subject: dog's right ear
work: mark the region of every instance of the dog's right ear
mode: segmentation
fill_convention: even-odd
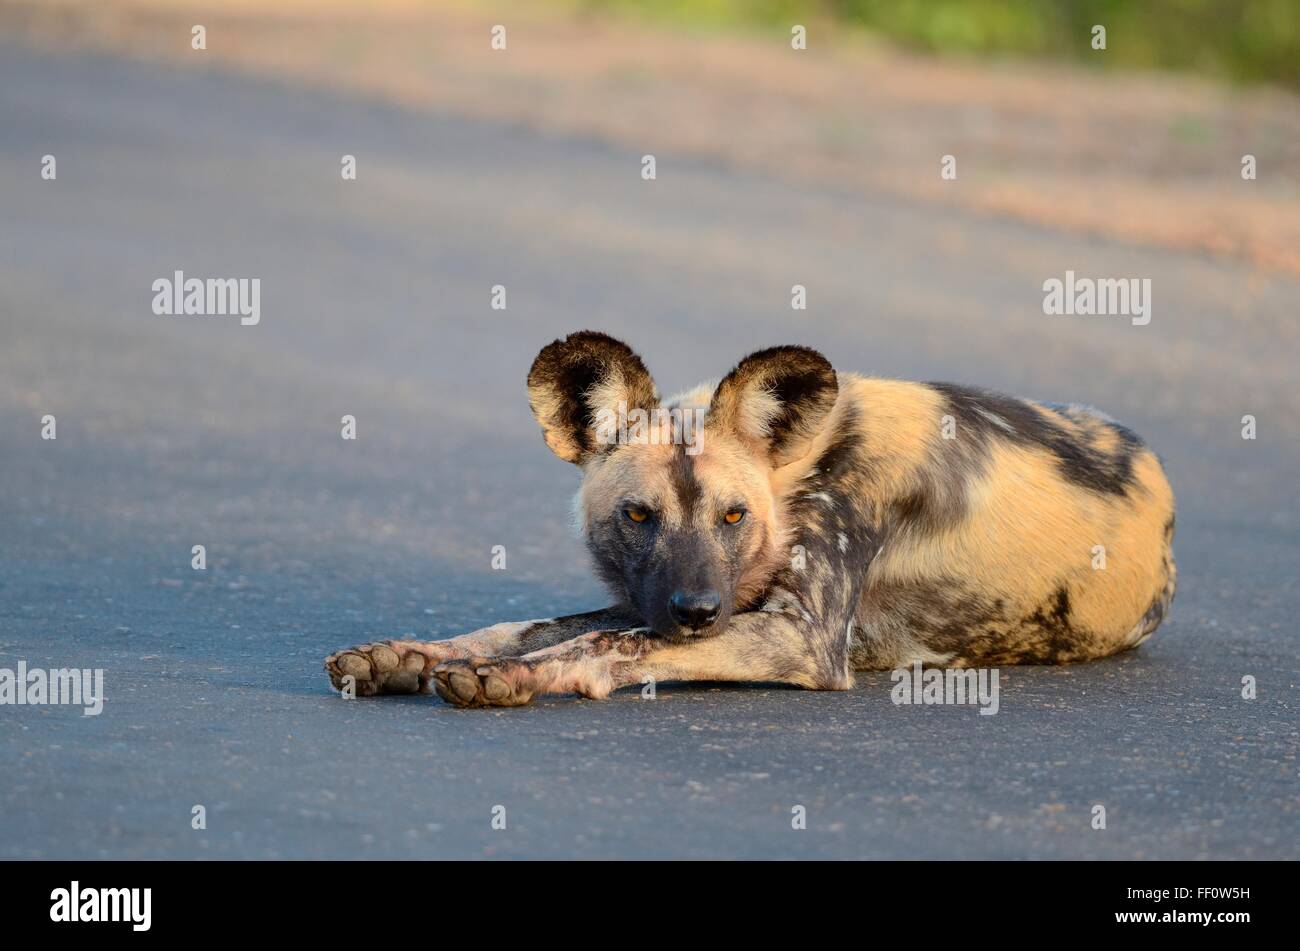
[[[658,406],[658,395],[653,382],[641,359],[625,344],[607,335],[591,331],[580,331],[550,344],[539,353],[530,370],[527,381],[530,406],[543,431],[546,443],[560,459],[581,465],[594,454],[612,446],[606,431],[604,436],[596,430],[600,424],[607,430],[611,420],[616,420],[621,407],[624,412],[639,409],[648,412]]]

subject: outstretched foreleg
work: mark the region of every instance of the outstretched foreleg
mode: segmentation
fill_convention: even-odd
[[[640,622],[628,609],[614,607],[560,618],[501,623],[466,634],[439,641],[389,640],[343,649],[325,658],[325,668],[334,687],[341,690],[351,685],[358,696],[431,692],[430,673],[437,664],[457,659],[522,655],[567,641],[579,635],[612,627],[627,627]]]
[[[773,611],[756,611],[735,616],[720,635],[669,642],[655,637],[646,629],[598,631],[516,658],[464,658],[441,663],[433,669],[433,686],[446,701],[465,707],[522,705],[544,694],[572,694],[601,700],[622,686],[665,681],[712,681],[785,683],[813,689],[846,689],[853,684],[844,633],[831,637],[813,621]]]

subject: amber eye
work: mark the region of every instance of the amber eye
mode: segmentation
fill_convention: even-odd
[[[727,512],[724,516],[725,523],[733,525],[739,523],[743,518],[745,514],[745,511],[741,509],[737,509]]]
[[[635,507],[626,507],[624,511],[625,516],[633,522],[639,524],[645,522],[648,517],[648,512],[642,509]]]

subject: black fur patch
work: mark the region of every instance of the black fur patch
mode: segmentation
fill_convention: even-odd
[[[675,494],[682,508],[684,518],[689,521],[697,504],[702,496],[702,489],[695,475],[694,457],[687,454],[685,446],[678,446],[669,471],[669,478]]]
[[[1154,631],[1163,621],[1169,606],[1168,602],[1163,595],[1154,600],[1140,622],[1144,634]]]
[[[815,352],[793,347],[779,349],[787,365],[772,381],[770,391],[781,407],[781,414],[770,423],[772,438],[777,439],[792,434],[798,422],[812,413],[823,414],[834,401],[837,390],[835,375],[829,364]],[[774,351],[763,351],[768,355]]]
[[[594,522],[588,532],[587,543],[597,572],[615,599],[621,603],[636,604],[636,600],[626,584],[625,565],[630,562],[642,566],[649,558],[653,544],[653,535],[649,529],[635,533],[627,532],[618,520],[624,516],[615,514]]]
[[[936,532],[953,526],[963,519],[967,510],[966,481],[974,470],[958,469],[953,477],[945,481],[936,478],[936,469],[926,468],[917,487],[911,492],[894,501],[889,512],[891,530],[913,529],[923,532]]]
[[[1073,408],[1052,404],[1041,404],[1064,419],[1081,424],[1081,432],[1076,434],[1059,425],[1024,401],[977,388],[945,383],[927,383],[946,398],[948,412],[958,421],[958,440],[965,434],[972,434],[983,446],[997,440],[1044,449],[1052,454],[1063,477],[1074,484],[1101,493],[1124,496],[1134,483],[1133,458],[1145,446],[1136,434],[1121,425]],[[1102,451],[1087,434],[1090,427],[1106,427],[1118,437],[1119,449],[1112,452]]]
[[[946,579],[925,588],[891,586],[870,592],[868,611],[888,617],[931,652],[952,657],[948,663],[969,666],[991,666],[1021,664],[1059,664],[1090,655],[1091,634],[1077,628],[1072,621],[1069,591],[1060,584],[1048,600],[1024,617],[1010,615],[1002,598],[990,599],[955,579]]]
[[[609,608],[556,618],[527,628],[520,634],[519,655],[546,647],[598,630],[612,630],[621,631],[641,626],[644,622],[634,609],[627,605],[616,605]]]
[[[844,575],[838,583],[846,587],[865,576],[868,564],[878,550],[880,539],[872,526],[874,513],[863,510],[865,494],[855,490],[869,475],[871,463],[865,454],[862,438],[857,428],[859,412],[851,407],[841,417],[830,441],[791,495],[786,508],[787,516],[796,528],[797,543],[805,546],[811,559],[814,553],[824,549],[829,560],[839,566]],[[844,551],[839,550],[841,535],[844,539]]]
[[[1162,565],[1165,581],[1161,592],[1152,602],[1140,622],[1143,637],[1156,630],[1166,617],[1176,593],[1176,571],[1171,550],[1166,548]],[[1166,526],[1166,541],[1171,540],[1173,532],[1173,517]]]
[[[811,477],[820,485],[835,485],[847,477],[866,478],[870,475],[871,462],[863,452],[862,439],[858,429],[860,416],[858,409],[850,405],[841,413],[837,427],[827,445],[812,467],[816,472]]]

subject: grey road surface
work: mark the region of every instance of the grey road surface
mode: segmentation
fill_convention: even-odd
[[[0,666],[104,668],[106,703],[96,718],[74,707],[0,706],[0,857],[1099,857],[1297,857],[1297,660],[1298,282],[1230,262],[1114,244],[882,197],[820,188],[659,154],[657,181],[641,180],[640,154],[524,128],[432,115],[203,70],[147,66],[102,57],[50,58],[0,43]],[[1179,498],[1180,591],[1169,621],[1140,651],[1082,667],[1002,669],[1000,709],[894,706],[889,674],[866,674],[845,694],[729,684],[662,686],[652,702],[632,690],[600,703],[559,697],[513,711],[457,711],[430,697],[344,702],[327,687],[320,660],[334,648],[394,635],[447,636],[491,622],[587,609],[604,600],[566,520],[577,473],[547,452],[526,407],[522,378],[539,346],[582,327],[605,329],[638,347],[666,392],[724,373],[748,349],[792,341],[822,348],[841,369],[981,384],[1041,398],[1095,403],[1143,432],[1163,455]],[[1152,322],[1043,316],[1042,282],[1065,273],[1152,279]],[[151,282],[179,270],[190,276],[261,278],[261,323],[153,315]],[[808,287],[808,310],[790,310],[791,285]],[[340,178],[342,155],[357,156],[357,181]],[[358,439],[340,439],[342,415],[356,416]],[[193,545],[206,545],[208,569],[190,569]],[[489,307],[494,284],[507,286],[507,310]],[[492,546],[506,546],[507,570],[491,570]],[[41,180],[42,156],[56,156],[57,179]],[[56,416],[57,439],[40,438],[44,415]],[[1258,439],[1242,439],[1242,416],[1255,416]],[[190,827],[195,805],[206,808],[206,830]]]

